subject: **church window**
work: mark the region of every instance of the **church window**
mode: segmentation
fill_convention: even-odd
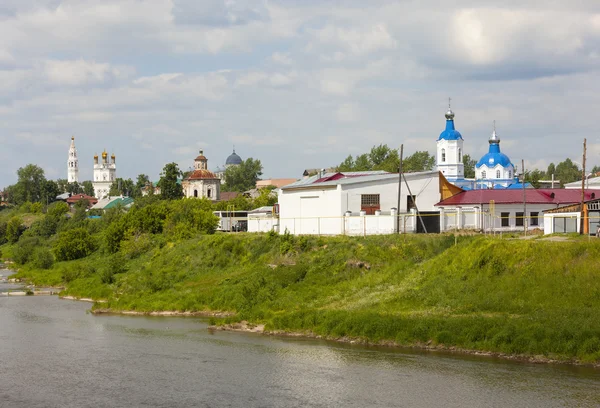
[[[482,179],[486,179],[486,171],[484,171],[486,170],[482,171],[481,176]]]
[[[208,189],[207,192],[207,197],[210,198],[211,198],[212,193],[211,189]]]
[[[104,174],[103,177],[103,181],[106,181],[106,174]]]
[[[462,157],[461,150],[459,147],[458,152],[458,162],[461,162],[462,161]]]
[[[198,191],[196,190],[195,189],[193,193],[195,198],[199,197],[198,196]]]
[[[512,178],[512,170],[509,170],[509,178]]]
[[[441,154],[441,161],[444,162],[446,161],[446,153],[445,149],[442,149]]]
[[[407,195],[407,212],[410,212],[411,209],[416,208],[416,196],[414,195]]]
[[[496,178],[499,179],[500,179],[501,175],[501,174],[500,170],[497,170],[496,173]]]

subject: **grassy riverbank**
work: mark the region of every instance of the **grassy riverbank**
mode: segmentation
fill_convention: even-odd
[[[460,237],[456,246],[453,236],[391,236],[362,238],[336,237],[329,238],[242,234],[232,235],[200,235],[174,244],[159,236],[140,235],[111,256],[98,251],[83,259],[55,263],[48,271],[24,267],[18,273],[40,285],[67,284],[66,295],[108,300],[97,307],[115,310],[156,311],[227,311],[235,314],[217,321],[225,323],[243,320],[265,324],[267,330],[301,332],[337,338],[347,337],[372,342],[448,347],[587,362],[600,362],[600,242],[558,242],[497,239],[478,237]]]

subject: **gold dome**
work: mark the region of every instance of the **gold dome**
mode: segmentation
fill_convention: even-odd
[[[106,159],[108,155],[106,151],[105,150],[102,154],[102,158],[105,159]]]

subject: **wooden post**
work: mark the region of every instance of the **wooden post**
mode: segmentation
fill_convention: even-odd
[[[525,179],[525,172],[524,161],[522,158],[522,175],[523,173],[522,181],[523,201],[524,210],[523,215],[523,224],[525,236],[527,234],[527,230],[526,201]]]
[[[401,195],[402,183],[403,161],[403,144],[401,144],[400,149],[399,173],[398,186],[397,209],[396,229],[398,234],[400,233],[400,217]]]
[[[584,209],[585,203],[585,184],[586,176],[585,172],[586,162],[586,138],[584,138],[583,147],[582,170],[582,177],[581,200],[581,214],[580,229],[580,233],[583,234],[586,228],[584,215],[585,213]]]

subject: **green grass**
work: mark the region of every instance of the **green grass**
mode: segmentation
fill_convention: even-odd
[[[157,239],[144,241],[144,249],[107,256],[98,252],[81,260],[57,263],[47,272],[24,267],[18,275],[34,280],[36,284],[67,284],[66,294],[108,300],[99,307],[117,310],[157,311],[162,310],[195,311],[210,310],[236,313],[226,321],[246,320],[264,324],[271,330],[308,332],[331,337],[351,337],[372,342],[394,342],[404,345],[427,344],[466,349],[539,356],[563,360],[600,362],[600,241],[555,242],[468,236],[459,237],[457,246],[453,236],[378,236],[364,238],[342,237],[301,237],[245,234],[200,235],[177,243]]]

